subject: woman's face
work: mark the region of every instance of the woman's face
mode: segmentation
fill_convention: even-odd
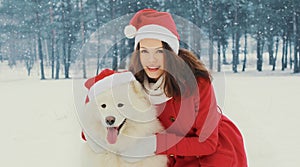
[[[164,59],[163,46],[161,41],[160,40],[152,39],[142,39],[140,42],[140,48],[139,53],[140,51],[140,57],[141,63],[148,77],[153,79],[157,79],[163,74],[164,70]]]

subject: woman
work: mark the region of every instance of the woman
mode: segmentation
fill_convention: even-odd
[[[166,154],[169,158],[168,166],[181,167],[203,167],[207,166],[222,167],[247,167],[247,161],[242,136],[238,129],[228,118],[221,114],[216,101],[210,75],[203,65],[190,51],[179,48],[179,36],[174,21],[169,13],[165,12],[161,12],[151,9],[145,9],[136,13],[130,21],[130,25],[125,28],[124,33],[129,38],[135,38],[135,51],[131,58],[129,69],[135,76],[138,81],[143,85],[153,104],[157,107],[159,119],[166,130],[156,135],[155,143],[156,147],[155,154]]]

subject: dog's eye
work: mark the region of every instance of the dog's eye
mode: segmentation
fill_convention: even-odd
[[[106,108],[106,104],[102,104],[101,106],[102,108]]]
[[[117,107],[118,106],[119,107],[123,107],[125,105],[122,103],[118,103]]]

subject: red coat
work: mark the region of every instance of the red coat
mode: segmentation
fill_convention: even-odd
[[[173,98],[164,103],[157,106],[160,114],[158,118],[166,129],[165,133],[157,134],[157,154],[167,154],[169,157],[169,167],[207,167],[247,167],[247,162],[242,135],[234,124],[227,118],[219,112],[214,93],[211,83],[202,79],[198,78],[197,81],[198,82],[199,94],[180,98]]]

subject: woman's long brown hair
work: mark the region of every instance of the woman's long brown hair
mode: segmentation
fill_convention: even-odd
[[[165,61],[165,80],[164,91],[167,96],[170,97],[178,96],[184,93],[190,94],[195,90],[197,85],[196,78],[200,77],[207,81],[211,82],[211,76],[209,72],[205,67],[203,63],[199,60],[197,58],[191,51],[184,49],[180,48],[178,55],[172,51],[171,47],[167,43],[163,42]],[[138,44],[135,52],[132,54],[129,65],[129,69],[135,76],[138,81],[143,84],[144,78],[146,76],[142,66],[140,62],[139,49],[139,44]]]

